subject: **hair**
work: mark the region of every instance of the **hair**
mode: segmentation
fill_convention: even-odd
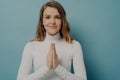
[[[68,22],[66,18],[66,13],[63,7],[59,2],[52,0],[44,4],[43,5],[41,8],[40,12],[39,19],[36,32],[36,38],[31,41],[43,41],[45,38],[46,34],[46,30],[44,29],[43,22],[43,14],[44,10],[48,7],[52,7],[57,9],[61,17],[62,23],[60,32],[60,36],[65,39],[66,42],[71,43],[72,43],[73,40],[70,35],[70,30]]]

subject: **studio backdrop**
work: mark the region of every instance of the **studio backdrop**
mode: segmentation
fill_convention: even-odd
[[[71,35],[77,40],[81,43],[83,51],[84,58],[87,74],[88,80],[119,80],[120,78],[120,34],[120,1],[118,0],[56,0],[59,2],[63,5],[65,9],[67,14],[67,18],[69,22],[71,30]],[[0,0],[0,80],[16,80],[18,68],[19,68],[20,63],[23,49],[25,44],[29,41],[35,37],[36,28],[38,21],[40,8],[44,2],[49,1],[47,0]]]

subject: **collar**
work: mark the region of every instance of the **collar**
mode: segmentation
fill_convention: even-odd
[[[59,31],[57,34],[53,35],[51,35],[46,32],[46,35],[45,40],[51,41],[55,41],[60,39],[61,37]]]

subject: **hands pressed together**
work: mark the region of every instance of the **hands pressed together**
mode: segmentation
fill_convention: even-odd
[[[58,57],[56,53],[55,44],[53,43],[52,42],[47,56],[47,63],[46,61],[47,64],[47,68],[48,66],[49,70],[53,70],[56,69],[57,65],[58,67],[59,62]]]

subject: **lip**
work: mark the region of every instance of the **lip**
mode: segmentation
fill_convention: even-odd
[[[57,26],[48,26],[48,27],[53,29],[57,28]]]

